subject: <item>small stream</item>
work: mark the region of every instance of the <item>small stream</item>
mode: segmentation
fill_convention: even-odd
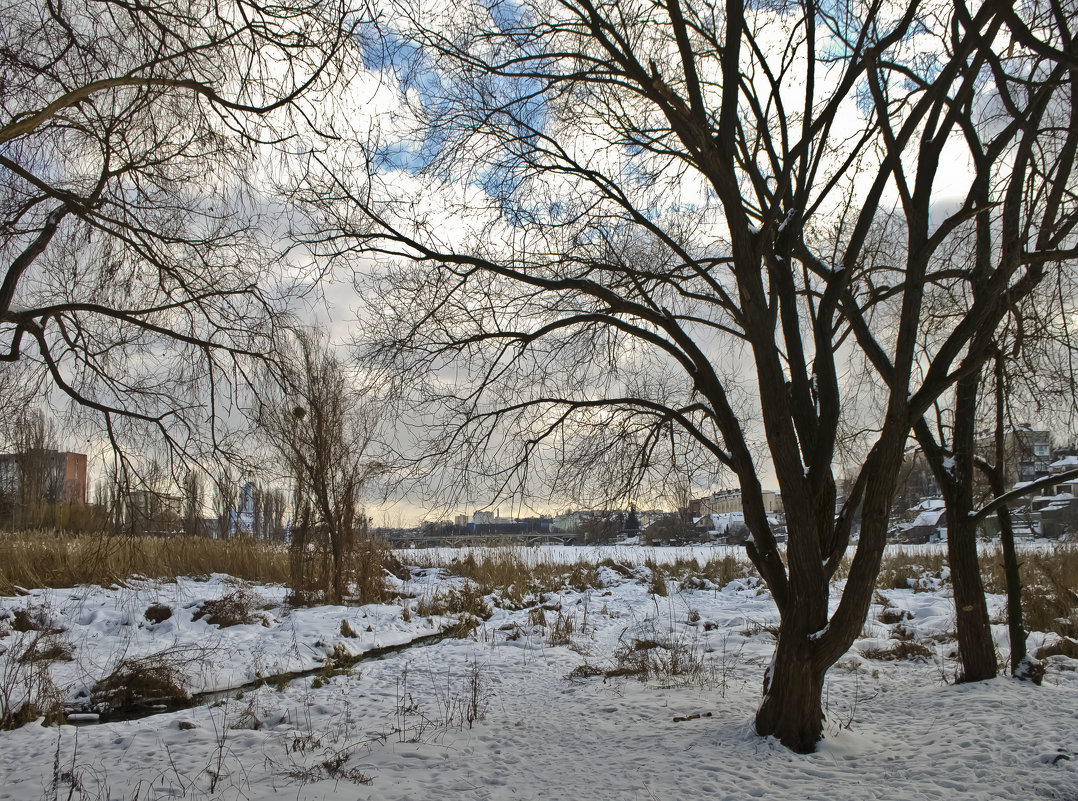
[[[134,721],[179,710],[211,705],[241,693],[257,689],[264,686],[277,686],[312,677],[322,673],[328,666],[324,663],[316,667],[266,676],[237,686],[194,694],[186,698],[162,698],[144,699],[136,703],[105,711],[95,711],[87,705],[70,707],[66,713],[64,725],[89,726],[118,721]],[[373,648],[360,654],[334,659],[331,666],[335,669],[346,669],[362,662],[380,659],[416,647],[434,644],[457,635],[458,626],[454,624],[436,632],[420,636],[403,643]]]

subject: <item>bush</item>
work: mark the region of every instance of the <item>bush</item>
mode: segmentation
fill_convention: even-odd
[[[169,619],[173,616],[173,610],[167,605],[160,603],[154,603],[147,608],[144,614],[145,619],[153,624],[157,624]]]
[[[472,584],[468,584],[458,589],[453,589],[426,597],[420,600],[416,607],[416,614],[422,617],[467,615],[484,620],[489,619],[494,612],[478,586]]]
[[[184,675],[172,652],[164,652],[147,658],[121,660],[109,675],[94,684],[91,693],[91,703],[94,708],[104,713],[123,713],[135,711],[154,705],[178,705],[188,701],[189,695],[184,686]]]
[[[647,618],[621,636],[613,654],[613,666],[604,672],[607,677],[634,676],[643,681],[656,680],[668,686],[683,686],[695,683],[706,685],[715,681],[714,665],[706,659],[702,645],[693,634],[680,634],[662,625],[654,618]]]
[[[51,679],[51,666],[58,661],[71,661],[75,648],[62,638],[62,634],[54,631],[25,631],[6,634],[4,646],[0,651],[0,729],[13,729],[43,716],[46,723],[60,723],[64,716],[64,697]]]
[[[359,605],[383,602],[389,598],[389,588],[386,578],[388,568],[400,571],[399,565],[383,540],[371,537],[357,537],[342,556],[342,578],[344,589],[341,598],[334,597],[334,565],[329,537],[319,534],[302,539],[297,537],[289,548],[290,577],[288,582],[291,590],[288,600],[295,605],[308,605],[325,602],[335,602]]]
[[[264,599],[246,587],[239,587],[218,599],[205,601],[193,616],[192,620],[206,619],[207,623],[223,628],[238,625],[245,625],[257,622],[265,623],[263,616],[256,616],[256,611],[267,607]]]
[[[892,641],[888,647],[868,647],[859,649],[860,654],[867,659],[890,661],[911,659],[922,660],[932,659],[933,650],[923,643],[911,638],[912,639],[899,639]]]

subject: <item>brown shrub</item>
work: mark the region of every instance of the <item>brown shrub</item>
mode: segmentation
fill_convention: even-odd
[[[287,601],[293,605],[302,606],[328,602],[358,605],[383,602],[390,597],[386,575],[391,570],[405,572],[384,541],[380,538],[365,536],[357,537],[349,543],[342,559],[342,595],[337,598],[334,589],[334,558],[329,538],[323,534],[302,539],[295,539],[289,549],[290,574],[288,583],[291,590]]]
[[[170,658],[171,654],[163,653],[144,658],[121,660],[110,674],[96,683],[91,690],[91,703],[95,709],[108,713],[119,713],[128,712],[159,704],[174,705],[185,701],[190,697],[183,684],[183,673],[179,665]]]
[[[51,627],[48,611],[44,608],[37,605],[13,610],[12,615],[11,629],[21,633],[32,632],[58,633],[62,630]]]
[[[911,618],[912,616],[908,611],[896,608],[886,608],[880,611],[879,618],[880,623],[888,625],[899,623],[904,620]]]
[[[172,610],[168,605],[160,603],[154,603],[147,608],[144,614],[145,619],[153,624],[157,624],[171,618],[173,614]]]
[[[485,620],[491,617],[493,610],[486,600],[480,588],[473,584],[468,584],[458,589],[452,589],[423,598],[417,603],[416,612],[420,617],[463,615]]]
[[[192,620],[206,619],[207,623],[223,628],[238,625],[245,625],[264,621],[263,617],[254,615],[257,610],[266,608],[265,599],[245,587],[239,587],[218,599],[205,601],[193,616]]]
[[[933,650],[923,643],[911,638],[894,639],[888,647],[867,647],[859,649],[860,654],[868,659],[888,661],[912,659],[924,660],[931,659],[933,655]]]
[[[19,661],[25,664],[42,663],[69,662],[74,660],[75,648],[73,644],[58,637],[53,633],[39,633],[22,654],[18,656]]]

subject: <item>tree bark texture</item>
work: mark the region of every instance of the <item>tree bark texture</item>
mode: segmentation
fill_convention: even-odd
[[[763,700],[756,714],[755,731],[762,736],[774,736],[785,746],[798,753],[812,753],[822,737],[824,718],[821,701],[824,678],[828,666],[822,666],[817,658],[813,644],[806,636],[784,635],[782,627],[773,662],[765,675]]]
[[[962,667],[961,681],[978,681],[994,678],[998,671],[997,659],[977,556],[976,525],[966,520],[949,522],[948,537],[948,561],[950,566],[956,612],[957,636]]]

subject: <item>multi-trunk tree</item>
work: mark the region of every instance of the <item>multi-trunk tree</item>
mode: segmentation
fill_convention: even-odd
[[[938,256],[951,264],[955,274],[940,282],[942,304],[935,309],[925,335],[926,358],[933,359],[937,340],[936,321],[960,317],[979,306],[984,310],[965,352],[958,357],[958,377],[949,400],[949,431],[923,417],[914,422],[917,438],[934,471],[947,507],[948,556],[955,596],[957,637],[966,681],[995,677],[997,664],[977,555],[977,445],[982,383],[987,384],[986,354],[992,354],[997,386],[995,430],[997,471],[988,471],[997,497],[1005,491],[1001,481],[1004,391],[1002,386],[1004,349],[1012,348],[1017,356],[1026,337],[1037,335],[1024,327],[1038,315],[1027,307],[1038,300],[1032,289],[1048,275],[1051,287],[1070,283],[1075,257],[1074,167],[1078,143],[1078,74],[1073,32],[1073,5],[1028,6],[1020,14],[1004,4],[995,4],[1002,27],[996,44],[983,47],[979,57],[988,90],[966,100],[960,131],[969,159],[968,206],[978,211],[970,224],[957,228],[951,238],[954,248]],[[1019,293],[997,284],[999,274],[1021,276],[1023,288]],[[1073,312],[1061,293],[1058,314],[1068,316]],[[1020,629],[1012,619],[1012,634],[1020,637]],[[1011,572],[1018,570],[1010,552]]]
[[[1011,6],[939,2],[869,3],[528,0],[438,7],[389,2],[378,21],[381,46],[363,52],[392,100],[381,118],[362,118],[360,154],[339,139],[310,154],[302,192],[318,213],[309,241],[329,254],[358,256],[373,296],[372,351],[435,425],[428,452],[441,459],[440,482],[455,467],[502,490],[519,486],[545,464],[556,482],[599,483],[612,493],[645,480],[666,465],[679,476],[701,462],[733,474],[741,485],[750,556],[774,597],[781,619],[774,661],[767,672],[755,729],[799,751],[812,751],[822,734],[821,692],[827,671],[861,631],[885,544],[891,498],[912,423],[991,355],[991,336],[1008,308],[1032,290],[1051,261],[1071,257],[1074,179],[1070,66],[1038,56],[1015,30]],[[990,260],[973,272],[945,255],[983,219],[1000,229]],[[846,503],[836,510],[835,450],[856,430],[866,446]],[[788,544],[780,549],[762,503],[760,471],[765,458],[773,467],[788,521]],[[860,529],[841,599],[829,610],[829,585],[851,541],[851,520],[860,504]],[[1049,18],[1024,20],[1039,39],[1068,50]],[[960,290],[970,300],[939,316],[940,297]]]

